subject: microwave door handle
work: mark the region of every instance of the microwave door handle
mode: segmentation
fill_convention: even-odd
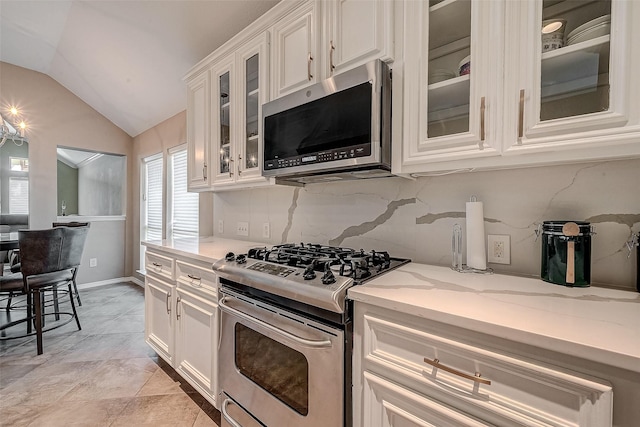
[[[280,328],[272,325],[252,316],[246,314],[227,305],[225,302],[231,298],[225,295],[218,303],[221,309],[245,320],[253,322],[279,335],[284,336],[294,341],[299,344],[310,347],[318,348],[331,347],[332,344],[330,340],[311,340],[300,337]]]
[[[234,403],[229,399],[225,399],[222,406],[221,411],[222,415],[227,422],[233,427],[243,427],[229,415],[227,411],[227,407],[229,403]]]

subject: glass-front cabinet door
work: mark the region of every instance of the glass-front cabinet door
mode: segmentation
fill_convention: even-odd
[[[238,92],[242,98],[238,114],[239,121],[238,144],[238,175],[237,180],[241,181],[254,180],[262,180],[261,174],[262,156],[262,131],[261,112],[262,106],[268,99],[268,80],[265,72],[268,68],[268,60],[266,52],[268,45],[268,33],[265,32],[262,36],[256,38],[237,51],[237,70],[240,74],[238,81]]]
[[[567,134],[577,144],[583,144],[590,136],[614,133],[628,122],[628,73],[638,74],[627,67],[631,52],[627,49],[631,38],[630,6],[633,2],[613,0],[533,0],[525,2],[507,2],[507,21],[506,34],[514,37],[507,41],[506,64],[508,86],[505,93],[505,110],[512,114],[508,121],[511,130],[506,135],[507,147],[515,151],[522,149],[533,152],[538,148],[546,150],[553,146],[568,146]]]
[[[262,104],[268,101],[268,63],[267,53],[268,45],[268,35],[266,32],[253,38],[216,63],[212,72],[213,99],[212,118],[212,161],[215,165],[216,173],[213,182],[213,191],[234,188],[240,183],[252,185],[269,181],[261,176],[262,166],[262,131],[261,114]]]
[[[218,183],[228,181],[234,181],[236,172],[234,161],[234,153],[232,141],[235,134],[234,124],[235,120],[233,110],[236,99],[233,92],[234,66],[234,55],[230,55],[226,61],[221,61],[214,69],[212,73],[212,84],[213,88],[212,101],[213,106],[212,111],[212,162],[214,163],[215,171],[214,183]]]
[[[495,87],[500,80],[499,68],[494,65],[501,60],[502,38],[494,36],[502,29],[503,2],[496,1],[446,0],[430,0],[419,2],[406,2],[404,10],[405,75],[403,131],[409,135],[405,140],[416,141],[404,145],[402,156],[403,169],[410,171],[412,164],[420,164],[420,170],[425,170],[425,162],[436,162],[467,158],[471,156],[482,157],[496,155],[496,129],[490,123],[496,118],[499,101]]]

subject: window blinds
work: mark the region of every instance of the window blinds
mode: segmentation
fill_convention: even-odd
[[[144,240],[162,240],[162,179],[163,159],[160,157],[146,162],[146,177],[145,175],[146,187],[144,197],[146,204],[146,211]]]
[[[171,213],[170,233],[173,238],[192,236],[198,236],[199,208],[199,195],[196,193],[191,193],[187,192],[187,151],[185,149],[174,152],[171,156],[171,181],[170,185],[171,197],[171,205],[170,209]]]
[[[28,178],[23,178],[11,177],[9,180],[9,214],[29,214],[29,182]]]

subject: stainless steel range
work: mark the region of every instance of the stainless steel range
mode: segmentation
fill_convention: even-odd
[[[219,352],[220,383],[224,396],[222,407],[222,425],[235,427],[268,426],[326,427],[351,426],[351,393],[352,303],[346,297],[347,289],[404,264],[410,260],[390,257],[387,252],[368,251],[311,244],[286,244],[267,248],[255,248],[238,255],[231,253],[212,266],[220,278],[221,334]]]

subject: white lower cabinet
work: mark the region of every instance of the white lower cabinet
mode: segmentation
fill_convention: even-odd
[[[365,370],[363,374],[363,401],[365,410],[362,416],[362,425],[370,427],[424,427],[428,426],[439,427],[488,426],[489,424],[470,417],[462,412],[446,406],[439,402],[427,398],[404,387],[397,385]]]
[[[458,334],[446,325],[377,307],[356,303],[354,346],[354,425],[365,427],[375,426],[484,425],[511,426],[566,426],[599,427],[612,426],[613,412],[613,395],[611,383],[526,357],[495,350],[489,345],[479,345],[469,330],[469,337]]]
[[[172,267],[148,269],[145,281],[145,338],[147,343],[191,385],[206,399],[218,408],[218,371],[217,354],[218,332],[217,276],[210,268],[211,264],[188,258],[174,258],[165,253],[159,254],[147,247],[147,260],[164,260],[163,265]]]
[[[178,288],[176,304],[176,359],[175,368],[181,376],[185,379],[210,401],[215,401],[217,392],[217,328],[218,317],[217,312],[218,308],[217,304],[188,291]]]
[[[175,286],[160,279],[147,275],[145,286],[145,340],[164,360],[173,365],[174,357],[174,332],[175,318],[172,312],[173,304],[175,297]]]

